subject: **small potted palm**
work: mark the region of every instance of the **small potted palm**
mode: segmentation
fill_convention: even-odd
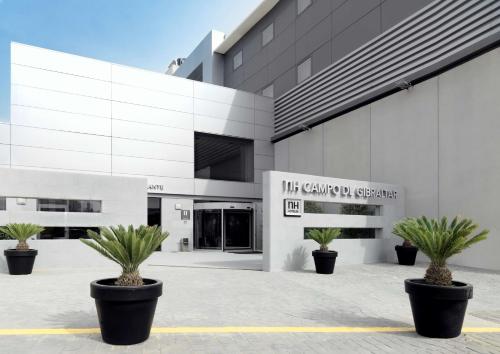
[[[107,258],[121,266],[122,272],[119,277],[96,280],[91,283],[91,295],[95,300],[101,331],[102,338],[106,343],[120,345],[129,345],[143,342],[149,337],[158,298],[162,293],[162,282],[158,280],[142,278],[139,272],[139,265],[151,255],[168,236],[168,232],[162,232],[159,226],[141,226],[135,229],[132,225],[127,228],[120,225],[116,227],[100,228],[100,234],[88,229],[87,233],[91,239],[81,239],[82,242],[94,249]]]
[[[416,256],[418,251],[417,247],[413,246],[411,242],[407,240],[404,240],[402,245],[396,245],[395,248],[397,254],[398,262],[401,265],[413,266],[415,264]]]
[[[407,218],[395,224],[393,233],[409,241],[430,258],[430,264],[423,279],[405,279],[405,290],[409,295],[412,312],[417,333],[423,336],[437,338],[452,338],[460,335],[468,302],[472,298],[473,292],[472,285],[453,280],[452,275],[446,264],[448,258],[459,253],[474,244],[486,238],[489,231],[485,230],[475,233],[478,226],[471,219],[455,217],[450,224],[446,217],[439,219],[429,219],[425,217],[418,218]]]
[[[308,237],[316,242],[320,245],[320,249],[312,252],[313,257],[315,263],[316,273],[321,274],[332,274],[334,270],[335,263],[338,253],[338,252],[329,250],[328,245],[335,239],[340,236],[342,230],[335,228],[325,228],[323,229],[313,229],[308,232]]]
[[[27,223],[12,223],[0,228],[0,232],[8,236],[9,238],[18,240],[18,243],[15,249],[7,249],[3,251],[6,258],[10,275],[22,275],[31,274],[37,253],[37,250],[29,248],[27,241],[30,237],[39,233],[45,229],[41,226]]]

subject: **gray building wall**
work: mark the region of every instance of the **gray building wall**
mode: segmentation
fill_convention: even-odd
[[[296,66],[308,58],[312,57],[312,76],[323,69],[431,2],[431,0],[313,0],[311,6],[297,16],[297,0],[282,0],[225,54],[224,71],[224,86],[258,93],[270,84],[274,84],[274,97],[278,97],[296,85],[297,79]],[[274,23],[274,40],[262,47],[262,32],[270,23]],[[243,64],[233,71],[233,56],[241,50],[243,54]]]
[[[287,171],[397,184],[402,185],[406,192],[405,210],[408,216],[451,217],[458,215],[470,217],[483,228],[491,229],[491,234],[487,240],[451,259],[451,263],[476,267],[500,270],[500,259],[497,252],[500,248],[499,189],[500,166],[498,133],[500,129],[500,108],[497,89],[500,85],[500,49],[495,49],[462,65],[421,83],[408,90],[401,91],[279,142],[275,143],[275,170]]]

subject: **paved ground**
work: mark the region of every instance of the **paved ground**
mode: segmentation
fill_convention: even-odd
[[[170,266],[144,266],[142,275],[163,280],[165,293],[159,301],[154,324],[155,328],[202,327],[218,328],[227,326],[286,327],[390,327],[407,328],[412,326],[411,310],[402,284],[405,278],[422,276],[423,266],[409,267],[388,264],[337,267],[333,276],[326,276],[308,272],[267,273],[258,271]],[[129,347],[115,347],[102,343],[99,334],[72,334],[0,336],[0,353],[197,353],[379,353],[383,352],[396,353],[427,352],[438,353],[463,352],[500,353],[500,333],[466,333],[456,339],[442,340],[423,338],[411,331],[388,333],[345,333],[241,333],[236,329],[231,333],[154,333],[146,343]],[[53,328],[98,328],[94,305],[89,295],[90,280],[111,276],[117,268],[90,269],[72,270],[39,269],[30,276],[11,276],[0,273],[0,329]],[[500,273],[481,272],[455,267],[454,278],[474,284],[474,298],[469,305],[465,327],[500,327]]]

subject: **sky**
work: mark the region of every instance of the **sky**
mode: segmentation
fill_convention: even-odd
[[[229,34],[262,0],[20,0],[0,0],[0,121],[8,121],[10,116],[10,42],[14,41],[154,71],[164,72],[172,59],[187,56],[212,28]]]

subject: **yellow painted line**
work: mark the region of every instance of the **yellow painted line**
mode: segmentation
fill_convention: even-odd
[[[375,333],[414,332],[414,327],[285,327],[266,327],[229,326],[225,327],[153,327],[150,333],[157,334],[192,334],[243,333],[320,333]],[[82,334],[100,334],[100,328],[36,328],[32,329],[0,329],[0,336],[44,335],[59,335]],[[500,333],[500,327],[464,327],[462,333]]]
[[[414,329],[410,327],[236,327],[230,326],[232,327],[168,327],[152,328],[152,333],[156,333],[169,334],[174,333],[178,334],[191,333],[195,334],[214,333],[356,333],[379,332],[403,332],[414,331]]]

